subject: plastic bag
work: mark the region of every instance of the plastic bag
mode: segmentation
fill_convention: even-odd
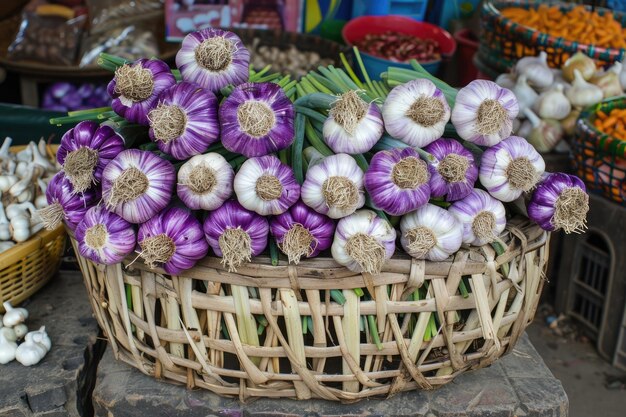
[[[20,60],[35,61],[55,65],[74,65],[86,18],[81,16],[68,20],[58,16],[41,16],[31,11],[25,11],[22,16],[22,20],[19,31],[14,41],[9,47],[7,58],[15,61]]]
[[[99,54],[105,52],[132,61],[144,57],[151,57],[159,55],[159,49],[157,39],[150,29],[144,22],[127,26],[114,27],[106,31],[91,35],[84,40],[81,52],[80,67],[95,65]]]
[[[91,20],[90,25],[92,34],[108,30],[111,24],[118,24],[121,20],[131,18],[131,20],[141,16],[145,16],[152,12],[162,12],[164,5],[164,0],[85,0]]]

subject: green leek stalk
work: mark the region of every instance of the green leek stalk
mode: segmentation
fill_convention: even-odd
[[[164,308],[166,320],[167,328],[173,330],[181,330],[181,322],[180,307],[178,301],[173,297],[169,296],[161,301],[165,304]],[[179,343],[169,342],[170,349],[170,353],[175,356],[182,358],[185,356],[185,352],[183,344]]]
[[[257,327],[255,324],[255,319],[250,310],[248,289],[246,287],[237,285],[231,285],[231,291],[235,307],[237,328],[241,342],[252,346],[260,346]],[[256,357],[251,357],[252,362],[258,365],[260,362],[260,358]]]

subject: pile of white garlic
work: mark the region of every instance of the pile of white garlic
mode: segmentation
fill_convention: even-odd
[[[547,63],[547,54],[542,51],[538,57],[524,57],[518,61],[512,73],[500,75],[496,80],[497,84],[513,91],[518,100],[520,111],[514,125],[514,134],[526,138],[539,152],[547,152],[562,147],[564,151],[568,147],[561,139],[566,135],[574,134],[576,120],[585,107],[598,103],[607,98],[623,95],[626,88],[626,70],[619,61],[606,70],[598,69],[592,59],[580,51],[568,59],[560,69],[551,69]]]
[[[45,193],[48,182],[59,169],[55,161],[51,162],[47,155],[47,144],[42,138],[37,145],[32,140],[26,148],[16,153],[11,152],[12,139],[7,137],[0,147],[0,253],[12,248],[16,244],[26,240],[44,227],[37,210],[48,205]]]
[[[31,366],[39,363],[51,348],[51,341],[45,330],[45,325],[38,330],[29,332],[25,322],[29,315],[27,310],[23,308],[14,308],[8,301],[2,304],[6,311],[4,316],[0,315],[0,364],[6,364],[14,360],[16,360],[24,366]],[[16,341],[24,340],[18,345]]]

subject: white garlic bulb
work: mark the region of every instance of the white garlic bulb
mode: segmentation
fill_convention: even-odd
[[[552,85],[554,78],[553,74],[547,63],[547,54],[545,51],[541,51],[539,57],[524,57],[517,62],[515,69],[518,74],[526,76],[529,84],[538,88],[545,88]]]
[[[534,109],[541,118],[546,118],[550,119],[561,120],[567,117],[571,110],[571,104],[570,102],[563,92],[564,88],[562,84],[555,84],[554,86],[540,95],[534,105]]]
[[[516,97],[517,98],[520,111],[533,106],[537,100],[539,96],[532,87],[529,86],[527,80],[527,75],[521,74],[517,79],[516,83],[512,90]]]
[[[586,81],[578,69],[574,69],[574,80],[570,89],[565,94],[573,106],[583,108],[600,102],[603,98],[603,91],[598,87]]]

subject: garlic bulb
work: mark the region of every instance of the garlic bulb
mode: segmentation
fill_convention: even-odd
[[[463,227],[463,243],[479,246],[492,242],[498,238],[506,226],[506,213],[504,205],[485,191],[478,189],[474,189],[470,194],[463,199],[452,204],[448,210],[451,213],[459,220]]]
[[[426,259],[432,261],[442,261],[458,251],[462,243],[463,231],[460,223],[456,217],[443,208],[431,204],[427,204],[403,216],[400,223],[401,235],[400,239],[402,246],[408,254],[417,259]]]
[[[24,324],[23,323],[15,326],[13,328],[14,331],[17,339],[22,339],[28,332],[28,327]]]
[[[516,132],[516,135],[524,138],[528,138],[531,133],[533,129],[533,124],[529,121],[531,120],[525,119],[520,125]]]
[[[17,347],[15,340],[14,334],[10,328],[5,327],[0,329],[0,364],[6,364],[10,362],[15,358],[15,354]]]
[[[362,209],[340,220],[337,225],[331,250],[333,258],[337,263],[345,266],[352,271],[379,274],[385,261],[391,258],[395,250],[396,231],[388,222],[380,218],[371,210]]]
[[[563,128],[564,133],[568,135],[573,135],[575,131],[576,126],[576,122],[582,111],[578,109],[572,109],[566,118],[560,121]]]
[[[563,134],[563,129],[559,121],[551,119],[541,119],[528,108],[525,112],[533,127],[530,133],[527,137],[528,142],[535,147],[536,150],[540,152],[549,152],[555,147],[562,138]]]
[[[520,111],[522,111],[527,108],[533,106],[537,100],[539,96],[532,87],[529,86],[527,80],[527,75],[521,74],[518,78],[512,90],[516,97],[517,98]]]
[[[594,74],[590,81],[593,84],[599,87],[603,92],[603,97],[606,98],[622,95],[623,94],[623,90],[619,79],[619,75],[621,71],[621,63],[617,62],[616,65],[619,67],[612,71],[612,68],[606,71]]]
[[[41,361],[48,351],[46,347],[41,343],[36,342],[33,336],[33,332],[27,334],[24,343],[18,346],[15,352],[15,359],[23,365],[26,366],[31,366],[36,364]]]
[[[612,68],[611,66],[611,70],[615,70],[613,69],[617,67],[617,64],[619,64],[619,68],[620,70],[618,74],[620,82],[620,83],[623,89],[626,90],[626,67],[620,62],[616,62]]]
[[[539,153],[522,137],[512,136],[492,147],[487,149],[482,156],[479,176],[481,183],[492,196],[503,202],[512,202],[521,196],[523,192],[528,192],[534,187],[541,177],[545,170],[545,162]]]
[[[603,98],[604,94],[601,88],[586,81],[579,70],[575,68],[574,73],[574,80],[570,89],[566,93],[567,98],[568,98],[573,106],[583,108],[600,102]]]
[[[524,57],[517,62],[515,69],[518,74],[526,76],[529,83],[531,85],[538,88],[544,88],[552,85],[554,76],[547,63],[547,54],[545,51],[541,51],[539,57]]]
[[[579,51],[568,59],[564,64],[562,68],[563,77],[568,81],[571,82],[575,79],[575,71],[578,70],[584,80],[589,80],[594,74],[596,70],[596,65],[592,58]]]
[[[562,84],[556,84],[540,95],[534,105],[533,108],[541,118],[546,118],[558,120],[564,119],[571,112],[571,104],[570,102],[563,92],[564,88]]]
[[[555,68],[550,69],[552,70],[554,78],[553,82],[554,84],[558,83],[562,84],[566,90],[570,85],[569,81],[566,80],[561,69]]]
[[[28,317],[28,311],[23,308],[14,308],[8,301],[3,303],[4,309],[5,307],[6,312],[3,318],[3,322],[4,326],[8,327],[12,327],[25,321]]]
[[[499,85],[501,87],[506,88],[512,90],[516,83],[516,79],[514,74],[506,73],[502,73],[504,74],[501,74],[496,78],[495,83]]]
[[[51,348],[51,341],[46,331],[45,330],[45,326],[41,326],[39,330],[30,332],[32,339],[34,342],[42,344],[46,349],[48,352]]]

